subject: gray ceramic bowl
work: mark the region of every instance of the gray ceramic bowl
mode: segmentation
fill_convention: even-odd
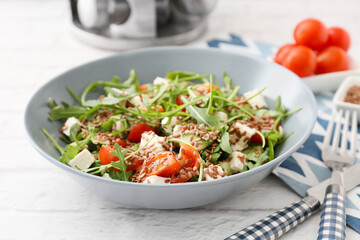
[[[297,76],[279,65],[248,55],[232,53],[214,49],[205,49],[178,47],[162,47],[127,52],[80,66],[61,75],[50,81],[36,92],[28,104],[25,114],[25,127],[31,143],[45,158],[68,173],[84,186],[102,197],[112,200],[126,206],[147,208],[168,209],[188,208],[208,204],[230,196],[232,194],[244,191],[260,181],[272,172],[272,170],[299,148],[309,136],[316,119],[316,103],[313,94]],[[270,106],[273,107],[273,101],[279,94],[284,104],[290,109],[302,108],[302,111],[290,116],[284,124],[285,133],[295,132],[290,138],[276,149],[276,158],[272,161],[252,170],[216,180],[211,181],[166,185],[153,185],[116,181],[103,178],[84,173],[68,166],[58,161],[59,154],[41,130],[41,126],[47,129],[54,138],[58,140],[61,122],[49,122],[48,117],[48,110],[47,103],[49,96],[58,101],[64,100],[69,103],[75,103],[64,87],[69,86],[78,94],[91,82],[97,80],[108,80],[117,75],[122,79],[126,79],[130,69],[136,69],[141,82],[151,82],[156,76],[164,76],[168,71],[177,70],[191,71],[204,74],[213,72],[216,80],[221,81],[224,70],[230,75],[235,83],[241,86],[240,93],[257,88],[268,87],[264,93]]]

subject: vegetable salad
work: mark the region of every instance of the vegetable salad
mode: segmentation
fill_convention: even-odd
[[[257,89],[238,95],[240,87],[233,84],[229,76],[225,72],[222,79],[223,87],[215,83],[212,74],[201,74],[177,71],[167,73],[165,77],[158,77],[151,83],[141,85],[134,70],[130,70],[128,80],[121,81],[116,77],[109,81],[98,81],[91,83],[78,97],[68,86],[67,89],[78,104],[71,106],[64,102],[60,105],[53,99],[49,99],[49,118],[53,121],[64,121],[61,139],[67,143],[65,148],[61,147],[44,128],[43,130],[61,154],[59,160],[80,171],[106,178],[149,184],[168,184],[212,180],[243,172],[261,165],[274,159],[274,149],[276,145],[286,140],[291,134],[284,136],[284,131],[281,125],[284,118],[295,111],[288,112],[277,97],[274,110],[268,110],[266,100],[262,94],[263,89]],[[101,89],[101,96],[96,99],[87,99],[88,92]]]

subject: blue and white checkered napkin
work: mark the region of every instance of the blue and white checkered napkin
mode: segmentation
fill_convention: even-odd
[[[315,95],[318,106],[318,114],[317,121],[311,135],[301,148],[274,170],[274,174],[280,178],[296,192],[303,197],[307,195],[305,190],[330,177],[330,170],[326,167],[321,158],[321,152],[320,148],[322,144],[323,139],[331,114],[331,110],[333,93],[329,92]],[[209,47],[217,48],[239,52],[250,53],[268,59],[276,53],[277,46],[263,42],[255,41],[232,34],[222,37],[207,42]],[[346,214],[347,224],[355,230],[360,233],[360,186],[347,193],[346,208]],[[356,162],[360,162],[359,148],[358,150]]]

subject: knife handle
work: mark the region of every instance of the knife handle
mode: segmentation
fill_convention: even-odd
[[[275,239],[281,236],[285,233],[299,224],[312,215],[320,206],[320,202],[313,196],[309,196],[284,208],[247,227],[236,233],[226,238],[226,240],[241,239],[252,239],[256,240]]]
[[[320,240],[344,240],[346,235],[346,223],[345,202],[345,198],[342,194],[330,192],[326,194],[322,210],[321,217],[320,226],[317,239]]]

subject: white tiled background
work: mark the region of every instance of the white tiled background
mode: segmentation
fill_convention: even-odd
[[[42,158],[28,143],[23,130],[23,111],[28,100],[39,87],[53,77],[77,65],[114,54],[113,52],[91,48],[75,40],[69,32],[69,13],[68,0],[0,0],[0,160],[0,239],[74,239],[78,240],[113,239],[221,239],[286,205],[300,198],[276,177],[271,176],[246,193],[215,204],[195,209],[166,211],[123,208],[99,198],[81,187],[64,172]],[[250,38],[281,44],[291,41],[293,28],[297,22],[306,17],[316,17],[321,19],[328,25],[339,25],[348,29],[352,35],[353,43],[351,53],[356,59],[360,52],[360,0],[220,0],[210,20],[209,31],[200,39],[191,44],[197,44],[207,39],[231,32],[243,35]],[[286,235],[281,239],[315,239],[320,218],[318,214]],[[360,235],[348,228],[347,233],[348,239],[359,239]]]

